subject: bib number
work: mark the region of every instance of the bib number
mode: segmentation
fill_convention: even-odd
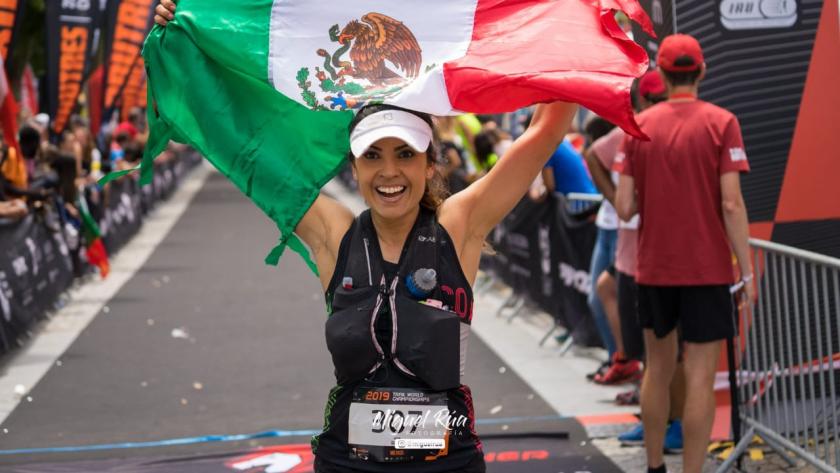
[[[446,394],[441,392],[428,392],[420,390],[404,388],[360,387],[354,391],[349,413],[348,439],[351,459],[381,462],[402,462],[422,460],[432,460],[447,453],[449,432],[447,428],[448,411]]]

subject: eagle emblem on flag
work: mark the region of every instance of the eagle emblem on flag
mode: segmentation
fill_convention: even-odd
[[[352,20],[340,29],[338,24],[332,26],[328,32],[331,42],[338,43],[338,48],[332,53],[322,48],[315,52],[321,59],[321,64],[314,67],[313,75],[309,66],[298,70],[296,79],[304,101],[310,108],[318,110],[345,110],[357,108],[370,103],[379,103],[397,94],[421,74],[422,60],[422,50],[412,31],[402,22],[383,14],[373,12],[365,14],[360,20]],[[312,78],[317,81],[317,89],[313,89]]]

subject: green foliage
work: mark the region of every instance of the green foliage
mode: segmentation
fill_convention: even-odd
[[[296,77],[296,81],[297,79],[299,85],[301,85],[305,83],[309,76],[309,69],[305,67],[302,67],[298,72]]]
[[[319,103],[317,98],[310,89],[311,84],[308,80],[310,73],[308,68],[304,67],[297,72],[296,79],[301,90],[301,95],[305,103],[311,108],[318,110],[325,108]]]
[[[356,83],[346,83],[343,85],[338,85],[330,79],[326,79],[320,83],[321,89],[325,92],[334,92],[332,93],[343,92],[350,95],[358,95],[364,93],[365,91],[364,87]]]

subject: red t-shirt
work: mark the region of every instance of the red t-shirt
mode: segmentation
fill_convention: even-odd
[[[634,178],[641,224],[639,229],[637,282],[649,285],[676,286],[726,284],[734,282],[732,253],[723,221],[720,176],[729,172],[747,172],[749,168],[738,121],[733,114],[712,104],[698,100],[662,102],[637,115],[637,123],[652,140],[645,142],[627,135],[616,159],[619,172]]]

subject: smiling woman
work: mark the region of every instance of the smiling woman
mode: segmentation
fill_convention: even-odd
[[[333,360],[337,385],[328,394],[323,431],[312,440],[316,472],[456,472],[476,473],[485,471],[484,458],[475,428],[472,394],[463,381],[473,309],[472,288],[485,238],[522,197],[566,133],[577,106],[560,102],[538,105],[531,125],[490,172],[464,190],[446,198],[436,167],[438,145],[430,115],[383,104],[363,106],[349,123],[350,161],[358,187],[369,208],[356,217],[344,204],[320,193],[294,228],[312,252],[325,295],[329,316],[325,325],[326,344]],[[306,141],[297,133],[304,156],[330,153],[335,141],[326,127],[307,125],[305,132],[318,138]],[[171,0],[161,0],[155,21],[165,26],[175,8]],[[306,162],[294,161],[301,180],[312,179]]]
[[[420,206],[429,210],[436,211],[446,198],[446,190],[443,179],[436,166],[438,159],[438,145],[431,118],[428,114],[406,110],[387,105],[372,105],[365,108],[357,114],[350,125],[351,139],[351,150],[347,157],[353,165],[354,178],[360,183],[367,182],[359,177],[359,172],[375,172],[384,166],[388,167],[377,182],[372,183],[376,192],[384,203],[412,202],[412,198],[400,199],[412,190],[421,192]],[[401,134],[405,136],[406,140],[388,137],[390,127],[405,127]],[[402,175],[416,177],[416,182],[402,182],[395,171],[407,167],[412,167]],[[359,189],[369,206],[373,205],[366,190]],[[354,153],[358,153],[360,157],[357,163]],[[375,127],[375,123],[382,123],[383,127]],[[360,122],[365,124],[359,127]]]
[[[575,110],[573,105],[560,103],[539,106],[530,128],[487,175],[463,191],[446,199],[436,165],[438,145],[429,115],[388,105],[373,105],[363,108],[349,124],[352,173],[369,208],[356,218],[339,203],[321,194],[295,230],[312,249],[320,272],[330,314],[326,327],[327,345],[336,368],[337,385],[330,394],[322,433],[313,439],[317,471],[483,472],[485,467],[477,436],[470,389],[460,382],[465,371],[467,346],[473,312],[472,282],[476,274],[484,237],[519,200],[564,134]],[[432,419],[442,416],[461,419],[459,423],[438,428]],[[404,448],[406,439],[414,439],[426,448]],[[381,419],[398,419],[385,425]]]

